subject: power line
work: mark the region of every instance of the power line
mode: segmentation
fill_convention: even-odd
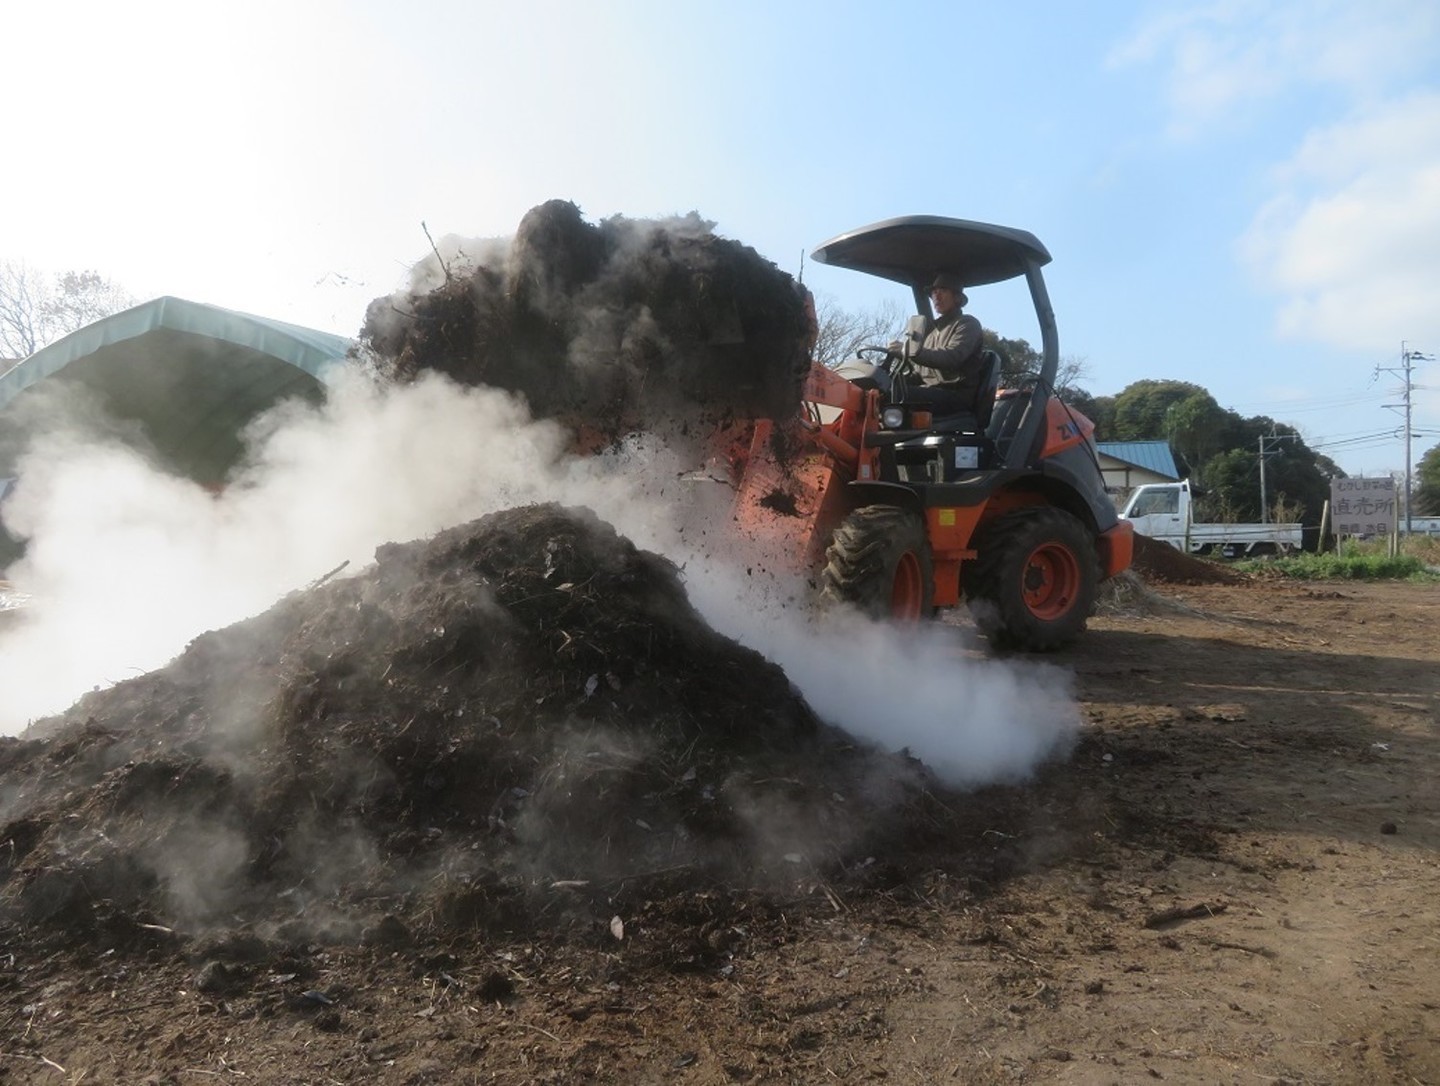
[[[1339,437],[1326,441],[1305,443],[1312,449],[1334,448],[1364,444],[1381,444],[1396,440],[1401,437],[1401,430],[1393,430],[1362,433],[1347,437]]]
[[[1385,398],[1386,393],[1379,392],[1369,395],[1340,395],[1293,401],[1267,401],[1238,405],[1232,409],[1241,414],[1270,413],[1291,415],[1329,411],[1366,402],[1377,402]]]
[[[1231,409],[1239,413],[1243,409],[1275,410],[1288,414],[1330,410],[1371,400],[1378,401],[1389,395],[1382,390],[1375,390],[1366,392],[1338,393],[1332,396],[1316,397],[1307,397],[1290,400],[1282,399],[1243,402],[1233,405]]]

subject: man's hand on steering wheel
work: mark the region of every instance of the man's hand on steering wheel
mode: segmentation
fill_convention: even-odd
[[[913,362],[912,356],[914,348],[913,340],[894,340],[887,346],[887,368],[892,376],[896,376],[910,369]]]

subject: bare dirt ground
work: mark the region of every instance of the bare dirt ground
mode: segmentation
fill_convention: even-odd
[[[1154,585],[1099,615],[1080,645],[1054,659],[1074,671],[1087,725],[1077,748],[1026,785],[934,799],[950,837],[887,877],[802,879],[783,892],[703,886],[574,888],[609,924],[554,939],[519,919],[470,932],[372,929],[365,939],[181,938],[162,924],[132,923],[117,947],[91,937],[71,943],[10,926],[0,950],[0,1082],[87,1083],[969,1082],[1440,1083],[1440,749],[1440,586],[1249,581],[1236,584]]]

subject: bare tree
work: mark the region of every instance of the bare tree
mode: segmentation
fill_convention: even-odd
[[[34,353],[41,338],[39,328],[42,285],[37,274],[24,263],[2,262],[0,266],[0,354],[9,359],[20,359]]]
[[[1091,374],[1087,356],[1066,355],[1060,357],[1056,380],[1056,389],[1062,396],[1067,398],[1077,393],[1083,393],[1080,382],[1089,380]]]
[[[0,356],[21,360],[53,341],[88,324],[133,305],[134,301],[122,288],[93,271],[66,272],[51,279],[22,262],[0,261]]]
[[[904,320],[897,305],[889,301],[883,302],[869,311],[856,311],[843,309],[831,298],[822,296],[816,298],[818,334],[814,352],[815,359],[828,367],[834,368],[853,356],[860,346],[889,344],[899,334]]]

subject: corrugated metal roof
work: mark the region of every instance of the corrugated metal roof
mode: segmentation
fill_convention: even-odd
[[[1096,447],[1099,452],[1120,461],[1172,479],[1180,479],[1171,448],[1166,441],[1132,441],[1128,442],[1097,442]]]
[[[163,329],[197,335],[278,359],[302,370],[324,383],[328,369],[345,357],[353,342],[349,338],[169,296],[161,297],[91,323],[40,350],[13,366],[0,377],[0,408],[6,407],[22,390],[61,370],[78,359],[94,355],[103,349]]]
[[[240,432],[251,419],[281,400],[298,397],[314,402],[323,397],[323,386],[345,367],[352,341],[345,337],[173,297],[162,297],[94,322],[33,354],[0,378],[0,408],[6,424],[0,428],[0,460],[7,461],[27,440],[23,406],[35,392],[73,382],[89,388],[113,418],[138,422],[151,446],[171,467],[204,481],[220,481],[241,454]],[[14,466],[0,461],[1,472]]]

